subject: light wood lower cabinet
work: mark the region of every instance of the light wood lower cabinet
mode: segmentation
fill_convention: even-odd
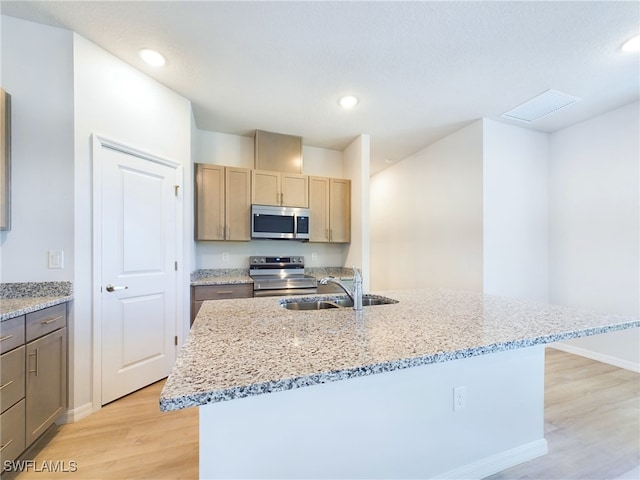
[[[0,464],[4,469],[4,462],[15,460],[41,435],[54,423],[67,408],[67,331],[66,327],[67,315],[66,304],[60,304],[18,317],[0,323],[0,376]]]
[[[191,323],[192,325],[204,301],[209,300],[218,300],[236,298],[253,298],[253,284],[223,284],[221,285],[200,285],[191,287]]]
[[[311,220],[310,242],[316,242],[349,243],[351,226],[350,219],[350,180],[333,178],[311,176],[309,180],[309,204]]]

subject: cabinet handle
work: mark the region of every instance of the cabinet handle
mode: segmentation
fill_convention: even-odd
[[[57,316],[57,317],[47,320],[40,321],[42,325],[47,325],[56,321],[64,317],[60,316]]]
[[[0,446],[0,452],[1,452],[14,441],[11,438],[8,442]]]
[[[232,291],[221,291],[217,292],[217,295],[229,295],[233,293]]]
[[[9,382],[5,384],[0,386],[0,391],[6,387],[10,385],[15,382],[13,380],[9,381]]]
[[[38,376],[38,354],[38,350],[40,349],[36,349],[34,353],[30,353],[29,356],[35,356],[36,363],[35,364],[35,370],[29,370],[29,373],[35,373],[35,376]]]
[[[0,341],[4,341],[9,339],[13,337],[15,335],[11,334],[9,335],[5,335],[7,336],[0,337]]]
[[[219,225],[219,237],[222,239],[224,239],[224,227],[223,225]]]
[[[329,229],[325,229],[325,237],[328,241],[330,237],[329,236]]]
[[[332,241],[333,234],[333,230],[331,228],[329,231],[329,240]]]
[[[283,197],[284,194],[282,193],[280,193],[280,205],[283,205],[284,204]]]

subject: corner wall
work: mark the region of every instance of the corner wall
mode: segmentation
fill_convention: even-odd
[[[0,232],[1,258],[0,279],[5,282],[73,281],[74,261],[73,214],[73,142],[74,130],[73,106],[74,98],[72,32],[6,16],[0,16],[1,28],[0,56],[2,67],[1,86],[12,96],[12,129],[11,196],[12,222],[11,230]],[[64,252],[64,269],[48,269],[48,250],[60,250]]]
[[[636,102],[560,131],[551,135],[550,188],[550,298],[552,303],[640,317],[640,120],[640,103]],[[640,333],[638,328],[626,331],[574,340],[560,344],[560,348],[640,372]]]
[[[91,137],[94,133],[135,148],[183,164],[183,199],[193,198],[191,170],[191,107],[189,101],[80,36],[73,34],[73,47],[75,90],[75,236],[76,262],[74,276],[76,321],[72,333],[74,345],[71,359],[73,382],[70,388],[71,408],[86,410],[86,403],[93,403],[94,408],[100,405],[99,390],[91,390],[100,383],[99,372],[94,371],[93,334],[93,297],[100,294],[100,285],[93,285],[92,218],[92,170]],[[190,201],[186,199],[183,203],[183,257],[178,259],[181,266],[181,318],[183,331],[179,338],[184,339],[189,328],[189,297],[190,249],[193,236],[193,216],[190,210]]]
[[[548,302],[548,189],[549,134],[547,134],[483,119],[483,253],[484,257],[483,284],[484,293],[544,302]]]
[[[372,289],[377,290],[413,288],[451,288],[483,292],[483,122],[478,120],[371,177],[371,255]]]

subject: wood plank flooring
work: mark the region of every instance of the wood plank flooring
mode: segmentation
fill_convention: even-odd
[[[34,470],[8,476],[7,480],[16,478],[21,480],[34,479],[42,480],[67,478],[76,480],[121,479],[198,479],[199,452],[198,407],[170,412],[161,412],[157,403],[164,383],[164,379],[107,405],[97,412],[72,424],[62,425],[37,442],[41,448],[33,453],[36,466],[41,470],[43,462],[63,461],[68,468],[71,461],[76,462],[77,471],[64,473],[38,472]]]
[[[489,477],[484,480],[557,480],[584,479],[588,480],[639,479],[638,470],[640,463],[640,375],[636,373],[547,347],[545,365],[545,435],[549,448],[548,454]]]
[[[547,349],[545,384],[545,434],[549,444],[549,454],[492,476],[486,480],[586,480],[639,479],[640,458],[640,375],[614,367],[553,349]],[[98,412],[74,424],[64,425],[51,434],[46,444],[33,457],[36,462],[63,460],[77,462],[77,473],[39,473],[32,471],[10,476],[12,480],[66,478],[78,480],[111,479],[198,479],[198,408],[163,413],[158,410],[158,398],[163,382],[159,382],[108,405]]]

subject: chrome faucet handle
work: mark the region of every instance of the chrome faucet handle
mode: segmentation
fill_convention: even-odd
[[[360,271],[357,267],[353,266],[354,280],[355,281],[362,281],[362,276]]]

